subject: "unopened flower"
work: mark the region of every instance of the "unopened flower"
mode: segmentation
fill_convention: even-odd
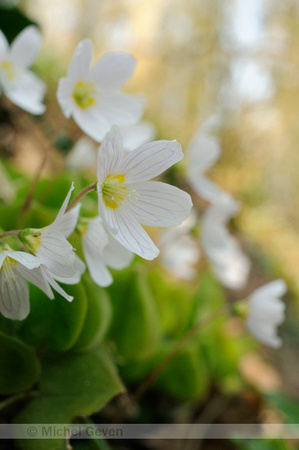
[[[203,216],[201,226],[201,243],[205,254],[211,263],[214,271],[215,275],[223,285],[233,289],[241,289],[245,284],[247,280],[250,268],[250,261],[242,251],[236,239],[230,235],[226,227],[228,220],[239,211],[239,206],[237,202],[228,196],[222,198],[222,202],[209,206]]]
[[[23,109],[33,114],[42,114],[45,110],[45,106],[41,103],[46,89],[44,82],[39,79],[35,74],[28,69],[34,61],[41,47],[41,36],[38,30],[35,26],[28,26],[16,37],[10,46],[2,31],[0,29],[0,91],[3,90],[6,96],[14,103]]]
[[[271,282],[257,289],[249,296],[248,307],[249,311],[246,320],[246,324],[249,331],[261,342],[270,347],[276,348],[280,347],[282,343],[281,339],[277,334],[277,326],[283,322],[284,316],[285,304],[281,301],[280,297],[284,295],[287,289],[284,281],[280,279]]]
[[[29,290],[26,281],[26,273],[40,266],[40,261],[34,256],[28,253],[18,251],[14,251],[10,249],[0,249],[0,312],[7,318],[15,320],[23,320],[28,314],[30,309],[29,298]]]
[[[82,228],[82,243],[83,251],[90,275],[96,284],[103,287],[109,286],[114,281],[108,268],[120,270],[128,266],[132,261],[134,254],[119,243],[114,238],[110,233],[106,231],[102,219],[98,216],[92,220]]]
[[[180,144],[175,141],[161,140],[142,145],[123,157],[124,151],[121,136],[118,128],[114,126],[106,136],[99,150],[97,171],[98,177],[98,194],[99,214],[104,219],[105,225],[119,243],[131,251],[144,258],[150,260],[156,257],[159,251],[141,225],[166,227],[179,225],[189,214],[192,206],[191,197],[185,192],[173,186],[157,181],[149,181],[150,179],[159,175],[165,170],[183,158],[183,154]]]
[[[114,124],[125,126],[137,123],[143,113],[144,101],[142,97],[120,92],[123,85],[132,76],[136,63],[135,58],[129,54],[121,52],[110,53],[105,55],[91,67],[93,49],[90,39],[84,39],[77,47],[67,72],[67,77],[60,79],[57,94],[57,98],[64,115],[68,118],[72,116],[81,129],[99,143]]]

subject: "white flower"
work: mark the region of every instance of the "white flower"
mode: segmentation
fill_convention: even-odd
[[[40,261],[34,256],[28,253],[19,251],[5,250],[0,250],[0,312],[7,318],[15,320],[23,320],[28,314],[30,309],[29,298],[29,290],[25,280],[27,271],[30,272],[34,269],[40,266]],[[26,268],[26,272],[22,270]]]
[[[187,177],[190,184],[196,193],[204,199],[210,202],[219,202],[222,198],[228,195],[212,181],[203,174],[212,167],[219,158],[221,151],[220,143],[217,137],[211,134],[211,130],[219,119],[212,117],[201,128],[194,137],[186,152],[187,162]]]
[[[125,126],[137,123],[143,113],[144,101],[143,97],[121,93],[120,91],[124,83],[132,76],[136,63],[135,59],[131,55],[121,52],[110,53],[103,56],[95,65],[91,67],[93,49],[90,39],[84,39],[77,47],[67,72],[67,77],[60,79],[57,94],[57,98],[64,115],[68,118],[72,116],[81,129],[99,143],[114,124]]]
[[[33,229],[23,230],[20,234],[20,238],[30,249],[38,259],[41,265],[40,269],[34,272],[34,276],[40,278],[40,288],[49,295],[49,284],[69,301],[73,299],[57,284],[55,280],[61,281],[66,284],[75,284],[79,282],[81,276],[85,269],[84,263],[75,255],[73,247],[66,239],[73,231],[77,223],[80,209],[80,203],[66,213],[65,213],[71,194],[74,188],[73,183],[53,223],[46,227],[41,229]]]
[[[72,149],[68,154],[66,160],[66,167],[74,169],[85,169],[91,167],[95,167],[97,158],[96,155],[96,146],[90,138],[86,136],[82,136],[75,144]]]
[[[105,230],[102,219],[98,216],[90,221],[84,230],[82,241],[84,256],[91,276],[95,283],[103,287],[109,286],[114,281],[108,269],[108,267],[119,270],[128,266],[132,261],[134,254],[128,250],[115,240],[112,235]]]
[[[114,236],[116,240],[131,251],[144,258],[150,260],[156,257],[159,251],[141,225],[166,227],[179,225],[189,214],[193,204],[189,195],[176,187],[161,182],[148,180],[159,175],[169,167],[183,158],[183,154],[180,144],[175,141],[161,140],[142,145],[123,157],[123,148],[119,129],[114,126],[106,136],[99,150],[97,171],[98,177],[98,194],[99,214],[105,220],[105,225]]]
[[[162,264],[172,273],[177,277],[188,280],[192,280],[196,275],[197,271],[195,267],[200,258],[200,251],[198,247],[198,243],[196,241],[189,233],[195,224],[196,217],[191,213],[190,215],[182,224],[175,228],[170,229],[164,232],[160,238],[161,251],[160,256]]]
[[[42,114],[45,110],[45,106],[41,103],[46,89],[44,82],[39,79],[35,74],[28,70],[34,61],[41,47],[41,36],[38,30],[35,26],[30,26],[26,28],[15,38],[10,47],[2,31],[0,29],[0,88],[11,101],[23,109],[33,114]]]
[[[246,321],[247,328],[259,341],[268,346],[275,348],[281,347],[282,340],[277,335],[277,326],[283,322],[284,318],[284,314],[285,304],[281,301],[280,297],[286,293],[286,285],[284,281],[280,279],[271,282],[257,289],[250,295],[248,303],[249,309],[248,315]]]
[[[142,121],[137,124],[119,128],[122,137],[124,150],[127,151],[131,151],[143,144],[152,141],[155,137],[155,127],[150,122]]]
[[[203,216],[202,221],[201,239],[202,247],[206,255],[213,267],[215,275],[222,284],[232,289],[241,289],[245,284],[247,280],[250,268],[250,261],[240,248],[237,240],[229,234],[226,225],[228,221],[239,209],[238,203],[228,196],[222,198],[222,202],[208,207]]]

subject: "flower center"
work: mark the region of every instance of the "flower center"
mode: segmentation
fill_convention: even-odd
[[[74,99],[76,103],[81,109],[85,109],[95,104],[96,100],[96,92],[95,85],[92,83],[88,83],[81,81],[79,81],[75,86],[72,94]]]
[[[102,185],[102,197],[107,207],[114,209],[119,208],[119,203],[127,197],[129,193],[128,189],[124,182],[125,180],[125,175],[118,174],[114,175],[110,174],[106,178]]]
[[[2,279],[1,288],[2,294],[4,291],[5,285],[8,285],[9,289],[12,290],[15,283],[16,285],[17,281],[17,277],[14,268],[15,266],[18,262],[12,258],[8,257],[6,257],[4,261],[0,270],[3,272],[3,277],[1,277]]]
[[[4,72],[8,81],[13,81],[15,77],[12,63],[9,61],[2,61],[0,64],[0,70],[1,68]]]

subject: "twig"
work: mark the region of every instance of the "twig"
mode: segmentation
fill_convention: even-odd
[[[18,237],[21,231],[22,230],[11,230],[13,231],[8,231],[1,234],[0,235],[0,239],[2,239],[6,237],[12,236],[16,236]]]

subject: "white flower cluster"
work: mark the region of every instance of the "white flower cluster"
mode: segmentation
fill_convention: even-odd
[[[194,266],[201,254],[190,232],[197,220],[189,216],[192,206],[191,197],[186,192],[165,183],[152,180],[184,157],[181,147],[177,141],[162,140],[149,142],[154,136],[153,126],[140,120],[145,106],[144,97],[122,93],[121,89],[134,72],[136,61],[133,56],[122,52],[108,53],[92,66],[93,47],[90,39],[84,39],[76,48],[65,77],[59,81],[57,96],[58,102],[65,116],[73,119],[86,134],[73,150],[67,160],[67,167],[97,166],[97,182],[94,187],[98,195],[98,217],[79,222],[80,203],[69,210],[68,205],[74,185],[72,185],[54,222],[43,229],[27,229],[16,233],[27,251],[14,251],[6,244],[0,244],[0,311],[6,318],[22,320],[29,314],[29,293],[26,280],[37,286],[50,298],[54,298],[52,288],[69,301],[73,299],[56,283],[77,284],[86,267],[67,240],[76,227],[81,234],[84,257],[92,278],[99,286],[108,286],[113,280],[108,268],[119,269],[127,267],[135,254],[148,260],[155,259],[160,252],[143,227],[181,227],[167,231],[161,241],[162,259],[169,268],[179,276],[190,280],[196,273]],[[213,267],[215,275],[223,285],[232,289],[243,288],[249,275],[250,263],[234,237],[229,234],[225,224],[240,210],[238,202],[207,178],[205,174],[220,156],[220,141],[211,133],[216,124],[214,119],[204,124],[193,140],[187,152],[187,177],[193,190],[206,201],[210,203],[201,220],[201,248]],[[4,35],[0,30],[0,88],[11,101],[32,114],[41,114],[46,109],[42,102],[46,86],[28,69],[38,54],[41,44],[41,37],[37,27],[29,26],[9,45]],[[250,331],[264,343],[275,347],[280,344],[275,327],[282,321],[283,307],[278,297],[285,292],[284,283],[279,280],[254,292],[250,297],[247,324]],[[90,138],[101,144],[97,151]]]

